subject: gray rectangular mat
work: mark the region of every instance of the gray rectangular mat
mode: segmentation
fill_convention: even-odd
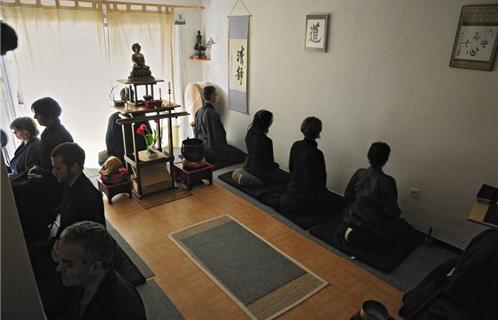
[[[154,280],[151,279],[144,284],[137,287],[137,291],[138,291],[141,297],[145,307],[147,320],[179,320],[184,318],[169,298],[157,284]]]
[[[169,235],[171,240],[252,319],[272,319],[297,305],[327,285],[325,281],[317,276],[273,246],[230,216],[222,216],[200,223],[175,232]]]

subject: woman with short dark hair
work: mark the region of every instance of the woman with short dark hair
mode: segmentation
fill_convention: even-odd
[[[329,191],[326,186],[326,175],[325,160],[322,151],[318,149],[316,139],[320,137],[322,126],[321,120],[315,117],[308,117],[302,122],[301,131],[304,135],[304,139],[294,143],[291,149],[289,163],[289,168],[291,176],[291,181],[287,187],[287,193],[280,198],[280,205],[285,212],[296,214],[310,214],[314,211],[329,210],[339,205],[341,201],[340,197]]]
[[[258,178],[268,184],[287,184],[290,180],[290,176],[286,173],[280,170],[278,163],[274,162],[273,147],[272,141],[267,135],[269,128],[273,121],[273,115],[270,111],[264,110],[259,110],[254,116],[254,118],[247,132],[245,140],[248,154],[245,162],[244,169]]]
[[[53,98],[47,97],[39,99],[32,104],[31,109],[34,113],[34,117],[42,127],[46,127],[45,128],[41,135],[41,139],[39,145],[39,154],[38,167],[34,170],[30,170],[31,177],[36,176],[41,174],[50,176],[52,168],[50,154],[55,147],[60,144],[66,142],[73,142],[73,139],[71,135],[60,122],[59,118],[62,112],[60,105]]]
[[[35,122],[32,118],[26,117],[20,117],[15,119],[14,119],[10,126],[16,138],[22,141],[21,145],[16,150],[13,157],[10,161],[9,169],[10,169],[9,175],[14,178],[30,169],[38,160],[38,155],[37,148],[40,140],[38,137],[39,131]]]
[[[48,232],[47,225],[53,221],[53,216],[55,209],[60,205],[62,193],[62,186],[58,184],[56,179],[52,174],[52,165],[50,155],[53,149],[60,144],[66,142],[73,142],[73,138],[60,122],[59,117],[62,111],[60,105],[52,98],[47,97],[36,100],[33,104],[31,108],[39,125],[45,127],[40,139],[37,149],[38,157],[35,165],[30,168],[25,175],[20,175],[11,181],[21,223],[23,227],[25,239],[28,243],[35,240],[45,238]]]

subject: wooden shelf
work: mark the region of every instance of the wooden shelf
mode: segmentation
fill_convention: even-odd
[[[165,80],[156,78],[153,80],[140,80],[134,79],[136,80],[124,79],[118,79],[117,81],[120,83],[125,84],[142,85],[151,84],[155,84],[158,82],[165,82],[163,81]]]
[[[143,106],[126,105],[124,106],[114,107],[115,109],[124,114],[137,115],[152,112],[173,111],[176,108],[180,107],[180,105],[172,103],[173,104],[169,105],[167,100],[163,100],[163,106],[154,108],[147,108]]]
[[[123,134],[123,144],[125,147],[125,162],[128,170],[136,175],[132,182],[132,191],[135,196],[139,198],[157,192],[174,188],[174,181],[167,170],[168,164],[171,171],[174,165],[174,158],[172,142],[172,117],[187,116],[188,112],[172,112],[176,108],[181,106],[172,103],[170,104],[165,101],[166,105],[154,108],[146,108],[142,106],[134,106],[114,107],[122,114],[116,123],[123,125],[152,120],[166,119],[168,127],[168,139],[169,151],[157,150],[163,152],[157,159],[144,160],[140,160],[140,155],[137,149],[135,138],[134,125],[130,125],[131,135],[133,143],[132,150],[127,150],[126,134]],[[158,134],[158,143],[162,143],[161,134],[160,121],[156,121],[156,131]],[[165,181],[155,181],[159,177],[164,177]],[[145,115],[151,113],[155,115]]]

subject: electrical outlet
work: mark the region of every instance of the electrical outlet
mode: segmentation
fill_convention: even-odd
[[[420,189],[413,187],[411,187],[410,190],[410,197],[415,198],[413,199],[418,199],[420,195]]]

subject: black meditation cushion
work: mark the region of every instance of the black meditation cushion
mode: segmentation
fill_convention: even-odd
[[[232,171],[219,175],[219,179],[238,189],[262,203],[273,208],[275,210],[280,214],[297,225],[304,229],[307,229],[330,219],[334,216],[340,214],[345,206],[345,203],[341,196],[333,194],[337,196],[337,206],[323,210],[311,212],[303,212],[303,214],[295,214],[284,212],[280,207],[280,197],[287,192],[286,185],[269,184],[261,186],[242,186],[236,183],[232,178]]]
[[[242,186],[236,183],[232,178],[233,171],[224,173],[218,176],[219,179],[236,188],[259,201],[264,204],[269,206],[275,209],[279,204],[280,195],[284,193],[286,189],[286,185],[269,184],[258,186]]]
[[[224,150],[225,154],[225,158],[223,159],[218,160],[217,162],[211,163],[213,166],[213,171],[215,171],[232,165],[244,162],[245,159],[247,155],[246,153],[230,145],[227,145]]]
[[[356,258],[366,264],[383,271],[390,271],[397,267],[411,252],[417,248],[423,238],[423,234],[414,230],[410,241],[393,243],[391,247],[367,248],[363,248],[352,245],[345,240],[343,235],[337,232],[338,227],[342,220],[341,214],[328,221],[314,227],[310,229],[311,234],[348,255]]]
[[[328,197],[330,198],[329,205],[326,207],[312,208],[313,204],[302,202],[301,203],[295,202],[295,199],[287,194],[281,199],[281,204],[283,200],[288,202],[285,207],[290,208],[288,207],[294,208],[293,212],[288,212],[283,208],[276,209],[279,213],[299,226],[304,229],[308,229],[332,219],[334,219],[338,216],[340,217],[346,205],[346,203],[343,197],[333,192],[328,192]],[[295,212],[299,210],[303,212]]]
[[[131,260],[121,247],[116,243],[116,249],[115,254],[113,260],[113,264],[116,271],[127,281],[132,284],[136,286],[140,285],[146,282],[146,279],[137,267]]]

